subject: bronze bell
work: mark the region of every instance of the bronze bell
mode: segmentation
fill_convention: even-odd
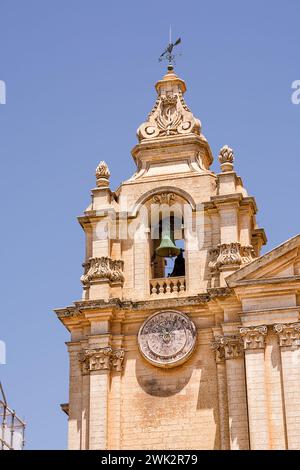
[[[179,255],[181,251],[180,248],[176,247],[174,239],[174,230],[172,230],[169,222],[165,220],[164,220],[162,224],[162,230],[161,241],[159,247],[157,247],[155,251],[158,256],[163,257],[174,257]]]

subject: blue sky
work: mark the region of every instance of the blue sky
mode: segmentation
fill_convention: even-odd
[[[135,171],[130,151],[136,142],[135,131],[150,110],[155,100],[154,84],[164,73],[166,67],[157,60],[167,41],[170,22],[175,36],[181,35],[183,40],[176,70],[187,85],[186,101],[199,119],[216,158],[221,146],[228,144],[235,150],[236,168],[250,194],[255,197],[259,208],[258,222],[268,233],[268,250],[299,232],[300,105],[292,105],[292,81],[299,79],[300,2],[296,0],[276,1],[251,1],[229,0],[152,2],[83,0],[0,0],[0,77],[7,85],[7,104],[0,106],[1,207],[2,219],[1,247],[2,287],[0,337],[7,345],[7,365],[0,365],[0,374],[9,402],[27,422],[27,449],[58,449],[66,447],[67,421],[58,404],[68,401],[68,361],[65,344],[69,337],[53,312],[53,308],[66,306],[81,296],[80,278],[84,253],[84,236],[76,219],[89,203],[90,189],[95,185],[94,172],[99,160],[106,159],[112,172],[111,183],[113,188]],[[217,157],[212,169],[219,171]]]

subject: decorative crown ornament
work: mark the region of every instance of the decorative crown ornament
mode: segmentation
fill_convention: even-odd
[[[137,134],[139,141],[149,139],[160,138],[190,134],[200,135],[201,131],[201,124],[199,120],[195,118],[184,101],[183,95],[186,90],[185,83],[173,72],[173,67],[169,67],[166,75],[156,85],[156,89],[158,94],[156,102],[146,121],[138,129]]]
[[[101,161],[97,167],[95,173],[97,185],[99,187],[105,187],[109,186],[109,182],[110,172],[108,167],[105,161]]]
[[[234,154],[232,149],[227,145],[226,145],[221,148],[219,155],[219,161],[221,165],[221,168],[222,172],[226,172],[234,170],[233,169]]]

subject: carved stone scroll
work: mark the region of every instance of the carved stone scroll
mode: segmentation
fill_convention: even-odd
[[[123,264],[123,260],[113,260],[108,257],[102,257],[100,258],[90,258],[87,263],[84,264],[85,272],[81,277],[81,281],[84,286],[90,285],[90,282],[100,280],[107,280],[113,283],[124,283]]]

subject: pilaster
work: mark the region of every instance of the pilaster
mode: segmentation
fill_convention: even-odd
[[[288,449],[291,450],[299,450],[300,446],[300,360],[300,323],[291,323],[283,324],[282,323],[274,325],[274,330],[278,337],[278,340],[281,351],[282,373],[284,394],[285,412],[287,433]]]
[[[264,349],[265,347],[265,339],[267,332],[267,327],[265,325],[254,327],[244,327],[240,328],[240,333],[243,340],[245,354],[246,374],[247,394],[250,438],[250,444],[251,450],[265,450],[270,448],[270,444],[267,401],[266,390],[265,367]]]
[[[79,359],[82,365],[83,374],[89,374],[90,379],[89,426],[89,450],[104,450],[108,448],[108,397],[110,381],[110,372],[113,371],[120,373],[122,369],[125,353],[123,349],[114,349],[109,346],[99,348],[87,349],[82,353]]]
[[[221,437],[222,447],[233,450],[245,450],[249,449],[248,425],[247,408],[245,380],[244,362],[242,345],[240,337],[235,335],[229,336],[218,336],[212,346],[216,353],[216,358],[218,373],[218,379],[222,378],[218,383],[219,387],[220,426],[224,433]],[[224,387],[222,379],[226,376],[227,388],[228,410],[228,414],[223,411],[226,406],[224,396],[220,397],[221,391]],[[224,361],[226,365],[226,374],[224,368]]]

